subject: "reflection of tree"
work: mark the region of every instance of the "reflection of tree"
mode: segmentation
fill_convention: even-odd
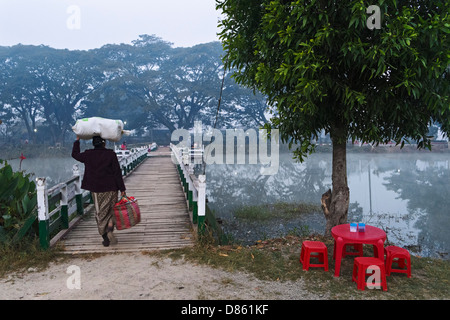
[[[218,214],[223,214],[230,211],[233,206],[250,205],[280,202],[302,202],[320,205],[321,194],[331,186],[331,157],[326,157],[322,154],[314,154],[308,157],[305,162],[299,163],[293,160],[291,153],[280,153],[279,171],[274,175],[260,175],[261,164],[207,165],[208,197],[211,203],[215,207]],[[362,209],[357,202],[350,204],[350,211],[354,214],[362,215]]]
[[[322,161],[315,161],[312,159],[301,164],[297,163],[290,159],[286,159],[291,156],[287,154],[280,154],[280,164],[278,172],[274,176],[260,174],[261,164],[253,165],[248,164],[244,165],[211,165],[207,166],[207,176],[209,188],[208,189],[208,196],[210,200],[219,211],[229,210],[230,205],[249,205],[267,203],[273,203],[278,201],[291,202],[304,202],[320,204],[320,198],[322,193],[329,188],[329,184],[325,183],[327,165]]]
[[[402,163],[402,169],[394,173],[386,179],[385,187],[389,190],[395,191],[401,199],[408,201],[408,210],[410,215],[421,211],[426,213],[419,216],[415,226],[421,230],[419,237],[421,243],[438,251],[449,252],[450,237],[446,228],[448,225],[448,216],[450,205],[450,189],[448,186],[450,179],[450,171],[448,168],[448,160],[437,162],[429,159],[420,163],[421,169],[418,162],[415,157]],[[439,164],[445,164],[444,167]]]
[[[319,208],[321,196],[331,185],[331,155],[313,154],[306,159],[304,163],[297,163],[292,158],[292,154],[287,152],[281,152],[278,172],[274,175],[260,175],[261,164],[206,165],[207,191],[210,208],[214,210],[217,216],[225,220],[225,230],[238,240],[245,241],[253,241],[266,237],[276,237],[293,230],[299,230],[307,224],[311,231],[322,232],[325,224],[325,219],[320,209],[315,213],[292,219],[278,219],[269,223],[258,221],[240,221],[233,219],[233,212],[236,207],[266,204],[273,204],[279,202],[316,204]],[[349,204],[352,215],[362,215],[362,209],[357,202]]]

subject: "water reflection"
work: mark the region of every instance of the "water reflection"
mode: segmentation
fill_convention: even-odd
[[[448,230],[449,221],[448,216],[450,212],[450,190],[449,186],[450,178],[450,162],[447,157],[443,158],[433,157],[424,157],[420,159],[404,159],[402,163],[402,169],[392,172],[389,176],[385,178],[385,185],[387,189],[396,193],[399,199],[406,201],[409,218],[404,223],[408,223],[415,228],[416,233],[414,234],[418,240],[418,245],[423,247],[421,251],[425,254],[430,255],[434,252],[448,252],[450,237]]]
[[[408,247],[413,253],[421,255],[448,258],[450,236],[447,230],[450,225],[448,216],[450,205],[449,183],[450,171],[448,154],[416,153],[389,153],[385,154],[361,153],[350,153],[347,160],[348,180],[350,191],[350,200],[349,221],[362,222],[380,227],[386,230],[390,243]],[[267,237],[279,236],[294,230],[302,230],[306,224],[309,230],[324,233],[325,221],[322,212],[313,213],[301,218],[285,221],[272,221],[268,223],[261,223],[240,221],[233,216],[233,210],[238,206],[278,202],[306,202],[320,205],[320,197],[331,185],[331,155],[327,153],[317,153],[312,155],[303,163],[296,163],[288,152],[280,156],[280,165],[278,173],[272,176],[262,176],[259,172],[259,165],[207,165],[207,192],[210,206],[224,222],[225,231],[232,235],[234,239],[249,243]]]

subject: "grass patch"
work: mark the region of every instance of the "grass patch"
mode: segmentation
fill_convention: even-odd
[[[298,217],[304,214],[316,212],[320,211],[321,209],[319,205],[312,204],[306,203],[295,203],[277,202],[273,204],[268,204],[245,206],[241,206],[234,210],[234,216],[239,219],[245,220],[258,221],[265,221],[273,219],[290,219]]]
[[[340,277],[334,277],[333,241],[318,235],[303,237],[290,235],[281,238],[259,241],[253,246],[230,245],[222,246],[205,245],[205,243],[200,243],[196,247],[177,250],[175,255],[172,251],[171,256],[176,257],[183,256],[185,260],[223,269],[230,272],[242,271],[250,273],[261,280],[284,281],[302,279],[311,293],[323,295],[330,299],[373,299],[377,300],[396,299],[414,300],[419,299],[449,299],[450,261],[411,256],[412,270],[412,278],[407,278],[405,274],[392,273],[387,279],[388,291],[366,289],[362,291],[356,289],[356,283],[351,281],[354,257],[350,256],[346,257],[342,260]],[[305,240],[323,241],[328,246],[329,264],[329,271],[325,272],[322,268],[312,268],[308,271],[304,271],[299,261],[301,243]],[[367,246],[363,255],[368,256],[372,255],[372,248]]]
[[[57,247],[46,250],[41,250],[38,240],[34,240],[30,242],[23,241],[14,245],[8,245],[0,244],[0,277],[4,277],[8,272],[23,272],[31,268],[35,269],[37,271],[44,270],[51,263],[65,258],[67,255],[62,254]]]

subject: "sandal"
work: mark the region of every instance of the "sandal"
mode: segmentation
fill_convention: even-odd
[[[107,237],[109,241],[109,243],[113,244],[113,245],[118,243],[118,242],[113,233],[113,231],[114,227],[112,226],[113,227],[108,226],[107,231]]]
[[[103,240],[102,244],[104,245],[102,246],[108,247],[110,245],[110,241],[106,233],[102,235]]]

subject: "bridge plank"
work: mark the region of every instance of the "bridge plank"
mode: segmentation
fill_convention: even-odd
[[[117,230],[113,233],[118,240],[118,244],[105,247],[101,244],[102,239],[98,232],[93,212],[84,217],[70,233],[66,234],[62,241],[64,252],[71,253],[120,252],[147,251],[181,248],[194,245],[195,238],[186,203],[176,168],[171,159],[169,148],[160,148],[160,150],[145,161],[130,175],[125,178],[125,183],[127,190],[127,195],[135,197],[138,201],[141,212],[141,222],[133,228],[125,230]]]

